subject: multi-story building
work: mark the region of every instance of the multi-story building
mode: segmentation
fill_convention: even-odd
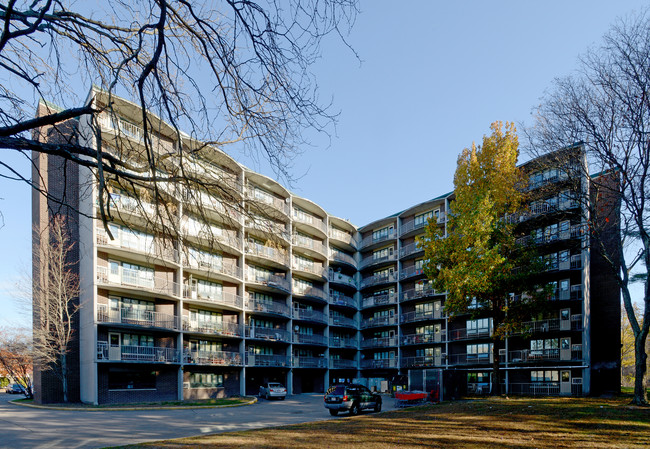
[[[98,219],[98,188],[89,172],[75,166],[65,179],[56,175],[61,168],[54,159],[35,154],[35,166],[47,175],[40,178],[51,193],[74,198],[68,211],[78,244],[75,252],[82,289],[75,323],[77,339],[69,357],[72,365],[71,398],[91,403],[106,403],[198,398],[255,393],[264,381],[283,381],[292,393],[321,392],[332,382],[362,378],[385,381],[414,370],[441,369],[459,393],[480,393],[489,390],[491,320],[487,318],[448,318],[444,310],[445,293],[433,290],[423,274],[423,252],[416,239],[430,222],[445,230],[452,192],[359,228],[324,211],[319,205],[293,194],[276,182],[250,170],[215,148],[213,160],[201,162],[220,175],[225,187],[218,192],[189,192],[202,197],[201,208],[186,200],[188,193],[168,196],[166,206],[178,224],[178,235],[164,238],[152,231],[143,215],[157,209],[144,192],[109,187],[114,220],[109,224],[112,240]],[[536,198],[528,213],[517,217],[525,234],[547,250],[548,276],[556,287],[552,314],[524,324],[528,332],[508,337],[501,359],[506,373],[506,389],[513,394],[581,394],[618,388],[619,348],[613,344],[592,345],[595,321],[600,325],[599,331],[618,336],[618,292],[601,272],[595,281],[585,229],[585,215],[561,189],[563,178],[557,174],[535,171],[534,164],[523,167],[531,172],[532,187],[555,185],[553,196]],[[112,99],[117,116],[96,118],[104,142],[143,144],[136,107],[121,99]],[[37,401],[50,402],[57,399],[55,382],[47,372],[35,370]],[[34,223],[44,229],[49,211],[47,200],[34,195]],[[152,141],[172,149],[182,144],[174,134],[161,132]],[[83,140],[91,132],[91,121],[74,121],[69,128]],[[91,96],[98,105],[106,103],[105,93],[92,89]],[[230,203],[219,197],[228,188]],[[40,138],[55,138],[44,131]]]

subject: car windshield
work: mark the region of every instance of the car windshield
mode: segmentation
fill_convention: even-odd
[[[337,386],[333,386],[328,389],[327,394],[340,395],[344,395],[345,393],[345,386],[343,385],[335,385]]]
[[[278,383],[270,383],[268,384],[269,388],[283,388],[282,384]]]

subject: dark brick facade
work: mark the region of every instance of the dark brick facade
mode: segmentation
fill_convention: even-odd
[[[127,364],[130,369],[148,372],[155,372],[155,388],[139,390],[137,389],[131,389],[109,390],[109,368],[114,367],[126,366],[123,364],[117,364],[103,363],[98,366],[98,404],[110,404],[144,402],[173,401],[178,399],[178,367],[174,366],[166,366],[151,364],[144,364],[140,365],[132,364]]]

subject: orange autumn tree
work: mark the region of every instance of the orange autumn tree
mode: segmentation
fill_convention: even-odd
[[[499,354],[503,338],[527,320],[545,297],[545,289],[535,283],[541,262],[533,248],[516,244],[515,226],[508,218],[520,211],[525,200],[523,193],[524,181],[521,170],[517,168],[518,141],[514,124],[497,122],[491,125],[492,135],[484,136],[482,145],[464,149],[459,157],[454,179],[455,198],[451,204],[446,236],[434,223],[428,225],[421,240],[425,253],[425,272],[436,290],[448,291],[444,309],[452,319],[464,315],[492,319],[492,362],[493,366],[491,394],[499,394],[496,386],[500,385]]]

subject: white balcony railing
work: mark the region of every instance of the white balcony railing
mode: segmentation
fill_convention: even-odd
[[[205,301],[216,304],[233,307],[241,309],[243,305],[243,298],[240,296],[230,292],[220,291],[222,292],[204,292],[199,289],[196,284],[190,285],[185,283],[183,293],[184,298],[189,299]]]
[[[155,276],[147,278],[139,275],[138,269],[136,270],[120,267],[119,273],[110,275],[108,267],[97,266],[97,282],[103,284],[142,289],[146,291],[173,296],[179,296],[180,292],[178,283],[171,281],[164,277]]]
[[[156,327],[170,329],[180,329],[179,320],[176,316],[155,311],[141,310],[134,309],[130,307],[111,309],[105,304],[99,304],[97,311],[97,322],[124,324],[135,326],[148,327]]]
[[[120,361],[131,362],[154,363],[180,363],[180,352],[178,349],[165,347],[121,345],[113,346],[109,346],[108,341],[97,341],[97,359],[100,361]]]
[[[206,321],[195,321],[184,318],[183,321],[183,329],[186,331],[205,334],[214,334],[222,336],[237,337],[242,336],[242,325],[238,323],[230,323]]]
[[[183,362],[186,364],[219,366],[242,366],[242,358],[240,353],[227,351],[192,351],[188,349],[184,349],[184,355]]]

